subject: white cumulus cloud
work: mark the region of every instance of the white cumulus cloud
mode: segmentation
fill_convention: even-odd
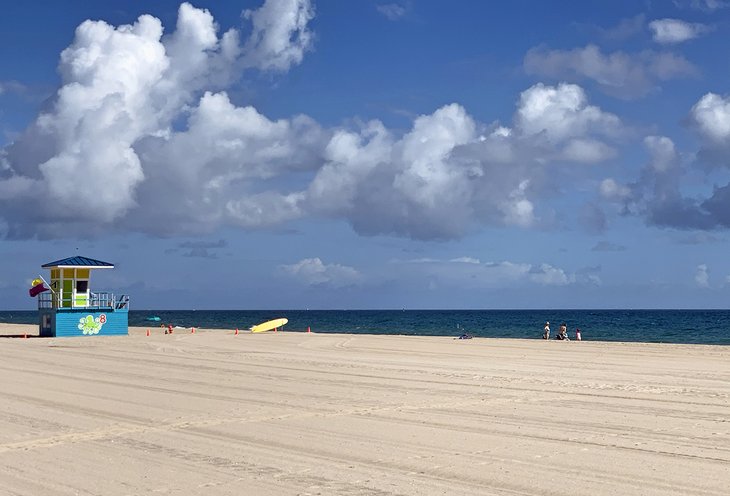
[[[302,61],[305,51],[310,48],[313,40],[313,34],[308,28],[308,24],[314,17],[314,10],[309,0],[268,0],[260,9],[244,11],[244,18],[252,20],[253,30],[243,49],[244,54],[243,58],[246,65],[266,70],[287,70],[290,66],[298,64]]]
[[[696,38],[710,30],[709,26],[699,23],[691,23],[677,19],[665,18],[651,21],[648,26],[652,32],[653,40],[658,43],[665,44],[674,44],[679,43]]]
[[[532,267],[529,273],[529,278],[533,281],[543,285],[560,286],[566,285],[574,281],[574,278],[568,276],[563,269],[557,268],[548,264],[541,264],[540,266]]]
[[[661,173],[669,171],[677,167],[679,158],[674,144],[672,140],[663,136],[647,136],[644,140],[645,145],[652,155],[652,160],[650,165],[654,171]]]
[[[396,3],[389,3],[387,4],[382,4],[376,5],[376,10],[381,14],[391,21],[395,21],[405,16],[409,9],[404,5]]]
[[[520,263],[508,261],[494,262],[482,262],[472,257],[461,257],[450,260],[420,259],[393,262],[400,265],[399,274],[413,280],[425,279],[441,286],[480,289],[535,286],[565,286],[571,284],[595,284],[596,278],[587,278],[583,270],[575,273],[570,273],[561,268],[545,263],[540,264]]]
[[[698,72],[694,65],[680,55],[669,52],[658,52],[647,50],[636,53],[628,53],[620,51],[605,54],[595,45],[590,44],[584,47],[567,50],[552,50],[544,46],[536,47],[529,50],[525,56],[523,64],[527,73],[563,80],[583,81],[587,79],[595,82],[602,91],[616,97],[630,99],[642,97],[658,87],[660,82],[678,78],[696,76]]]
[[[514,119],[514,129],[499,125],[489,133],[458,104],[447,105],[430,114],[417,117],[411,130],[401,137],[396,136],[377,121],[369,122],[358,132],[341,130],[335,133],[326,149],[326,161],[305,193],[303,208],[328,216],[345,216],[357,231],[363,234],[394,233],[422,239],[459,237],[476,224],[531,226],[537,218],[535,199],[539,198],[539,178],[544,174],[545,162],[553,160],[596,161],[611,155],[610,148],[599,140],[619,133],[621,123],[617,117],[588,104],[585,92],[576,85],[547,86],[539,84],[521,93]],[[598,152],[588,150],[592,145]]]
[[[712,12],[716,10],[730,7],[730,3],[726,0],[674,0],[675,6],[682,8],[690,8],[707,12]]]
[[[709,288],[709,272],[708,268],[706,264],[701,264],[696,267],[695,277],[694,279],[697,286],[701,288]]]
[[[526,135],[543,134],[550,139],[557,142],[569,138],[584,136],[592,132],[600,134],[614,134],[618,129],[620,122],[617,116],[602,111],[597,107],[588,104],[588,100],[584,90],[578,85],[561,83],[557,86],[549,86],[539,83],[521,94],[516,119],[517,125]]]
[[[288,265],[280,265],[279,269],[281,273],[301,283],[311,286],[326,286],[334,288],[338,288],[355,285],[361,282],[362,278],[361,274],[355,269],[351,267],[338,264],[324,264],[321,259],[317,257],[304,259],[296,263]]]
[[[712,93],[707,93],[693,106],[690,112],[691,119],[703,138],[712,143],[723,145],[730,143],[730,97],[725,97]]]
[[[599,190],[602,197],[611,200],[616,200],[621,201],[627,198],[631,193],[630,188],[617,182],[617,181],[612,178],[607,178],[602,180],[599,186]]]
[[[730,201],[727,187],[715,188],[713,195],[706,200],[685,196],[681,188],[682,178],[686,173],[684,161],[670,138],[662,136],[649,136],[644,139],[644,144],[650,156],[650,160],[640,171],[638,180],[630,184],[622,185],[612,179],[605,179],[599,187],[602,196],[623,206],[623,212],[642,216],[649,225],[687,229],[711,229],[719,225],[730,225],[730,210],[726,209]]]
[[[595,163],[607,160],[616,156],[616,151],[604,142],[594,139],[573,139],[568,142],[563,151],[563,157],[567,160],[575,162],[588,163]]]
[[[159,143],[172,134],[173,120],[184,114],[200,90],[226,84],[248,65],[268,69],[284,69],[301,60],[301,53],[309,44],[306,28],[311,9],[309,0],[268,0],[259,10],[246,12],[253,24],[253,32],[244,46],[238,45],[238,31],[232,29],[219,38],[214,20],[208,11],[183,2],[179,9],[176,30],[164,38],[160,20],[148,15],[140,16],[135,24],[115,27],[101,21],[85,21],[76,30],[72,44],[62,52],[59,67],[62,83],[51,108],[40,115],[18,140],[3,150],[3,173],[0,177],[0,191],[5,191],[4,198],[13,197],[13,202],[2,205],[13,236],[73,234],[75,225],[89,233],[102,226],[127,222],[128,214],[138,208],[148,209],[156,198],[143,196],[145,186],[149,187],[160,173],[141,153],[155,154],[149,143],[157,139]],[[22,205],[27,195],[48,200],[38,204],[30,214]],[[155,193],[177,203],[192,199],[169,199],[169,184]],[[189,173],[179,165],[172,177]],[[204,99],[196,115],[205,111]]]
[[[14,143],[0,150],[0,220],[10,237],[92,236],[110,230],[130,230],[162,236],[192,235],[228,226],[250,229],[268,228],[304,218],[317,217],[347,222],[361,235],[389,234],[419,239],[454,239],[484,225],[530,227],[540,223],[544,203],[553,194],[549,182],[560,168],[610,159],[622,126],[618,117],[591,104],[585,91],[575,84],[535,85],[520,93],[511,123],[481,123],[456,102],[417,117],[406,131],[390,130],[379,119],[326,129],[305,114],[272,120],[251,105],[235,103],[225,90],[247,70],[282,71],[301,61],[314,36],[307,27],[314,14],[309,0],[268,0],[258,9],[244,13],[252,28],[247,38],[235,28],[221,34],[211,12],[182,3],[175,29],[165,36],[159,19],[142,15],[135,24],[114,27],[100,20],[81,23],[70,46],[61,55],[62,84],[53,102]]]

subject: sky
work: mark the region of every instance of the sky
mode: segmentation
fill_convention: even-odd
[[[36,305],[26,292],[46,262],[78,255],[115,263],[116,269],[93,274],[91,290],[130,294],[133,309],[319,309],[728,308],[730,300],[730,62],[730,0],[507,2],[404,0],[266,0],[182,3],[169,1],[50,1],[9,3],[0,19],[0,310],[32,310]]]

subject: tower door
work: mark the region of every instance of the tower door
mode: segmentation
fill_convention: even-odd
[[[62,282],[61,303],[61,307],[72,307],[73,300],[74,286],[74,279],[63,279]]]

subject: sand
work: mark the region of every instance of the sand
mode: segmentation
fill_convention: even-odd
[[[727,495],[730,487],[730,347],[492,339],[455,340],[447,337],[375,336],[284,332],[234,336],[232,331],[179,332],[166,336],[156,327],[149,338],[141,328],[126,337],[0,339],[0,495],[131,495],[135,494],[212,495]],[[33,326],[1,325],[2,334],[37,333]]]

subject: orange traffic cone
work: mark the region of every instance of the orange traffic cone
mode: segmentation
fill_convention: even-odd
[[[239,330],[240,329],[236,328],[235,333],[234,335],[238,335],[239,334]]]
[[[150,331],[151,330],[147,329],[146,334],[147,337],[151,336],[150,335]]]
[[[194,334],[195,333],[195,329],[193,326],[191,329],[191,334]]]
[[[311,333],[311,329],[308,325],[307,332],[307,333]]]

